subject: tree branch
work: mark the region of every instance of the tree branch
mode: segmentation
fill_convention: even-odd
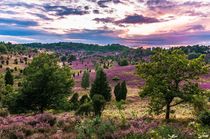
[[[183,100],[182,101],[175,103],[177,104],[170,105],[170,107],[173,107],[182,103],[186,101]]]

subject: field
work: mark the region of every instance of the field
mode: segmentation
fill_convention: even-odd
[[[196,118],[194,110],[192,106],[187,104],[178,105],[172,109],[175,112],[171,114],[171,123],[166,124],[164,120],[164,114],[158,115],[148,114],[148,99],[143,99],[139,97],[139,93],[144,82],[137,74],[135,65],[119,66],[115,60],[105,71],[107,78],[112,89],[112,100],[108,102],[105,108],[101,117],[103,121],[110,121],[114,122],[117,128],[111,135],[107,133],[108,134],[106,138],[121,138],[129,134],[133,134],[140,135],[151,131],[161,125],[165,125],[175,127],[181,129],[183,134],[187,134],[190,138],[193,133],[192,128],[189,128],[189,123],[194,122]],[[75,130],[76,126],[89,118],[86,116],[75,116],[75,111],[64,112],[60,112],[52,110],[48,110],[43,114],[32,114],[14,115],[10,115],[5,118],[0,117],[0,127],[1,129],[0,138],[10,138],[14,137],[21,138],[37,139],[52,138],[54,139],[69,138],[75,139],[74,138],[78,137],[78,129]],[[90,73],[90,81],[92,85],[96,74],[94,65],[91,60],[77,60],[70,63],[64,63],[72,69],[75,74],[74,78],[75,84],[73,88],[73,92],[77,92],[81,96],[85,94],[89,94],[90,88],[84,90],[81,86],[81,82],[84,69],[88,69]],[[20,71],[24,69],[31,62],[33,58],[28,58],[28,63],[21,63],[15,64],[14,61],[16,59],[22,59],[29,56],[26,55],[24,56],[16,55],[9,58],[9,65],[5,64],[1,70],[3,74],[7,68],[13,69],[16,67],[17,69],[13,71],[15,77],[15,81],[18,82],[20,81],[19,76],[21,76]],[[116,84],[121,81],[126,81],[128,91],[127,98],[120,111],[115,100],[114,99],[113,89]],[[210,89],[210,74],[202,76],[199,80],[199,86],[206,90]],[[118,77],[118,80],[114,80],[114,78]],[[2,56],[6,58],[7,54]],[[58,64],[62,66],[62,63]],[[208,106],[210,109],[210,104]]]

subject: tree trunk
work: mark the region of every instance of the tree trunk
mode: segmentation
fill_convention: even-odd
[[[167,123],[169,122],[170,118],[170,103],[167,103],[166,108],[166,112],[165,119]]]

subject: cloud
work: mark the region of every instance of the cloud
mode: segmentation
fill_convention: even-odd
[[[121,23],[130,24],[139,24],[148,23],[152,23],[161,22],[157,19],[152,17],[146,17],[142,15],[133,14],[135,15],[130,15],[121,20],[116,21],[117,24],[123,24]]]
[[[115,19],[113,18],[95,18],[94,21],[105,23],[114,23],[115,21]]]
[[[117,34],[116,33],[115,31],[107,30],[80,30],[80,31],[72,33],[66,34],[65,36],[69,37],[67,38],[75,39],[90,40],[95,43],[105,44],[112,43],[116,43],[120,41],[120,38],[113,34]]]
[[[13,19],[9,18],[0,18],[0,24],[14,25],[19,26],[26,26],[24,27],[29,26],[38,26],[38,23],[34,21],[26,20]]]
[[[148,17],[141,15],[133,14],[135,15],[129,15],[125,17],[126,18],[120,20],[116,20],[113,18],[95,18],[94,21],[105,23],[112,23],[117,25],[126,24],[142,24],[146,23],[144,24],[155,23],[159,22],[161,21],[157,19],[152,17]]]
[[[158,9],[156,8],[161,9],[168,9],[173,8],[176,4],[175,3],[168,0],[148,0],[146,3],[149,9]]]
[[[74,15],[83,15],[89,13],[85,10],[82,10],[78,8],[70,8],[66,6],[57,6],[46,4],[48,5],[44,5],[44,8],[46,12],[55,12],[55,15],[59,16]]]
[[[30,29],[22,27],[17,27],[5,25],[0,25],[1,30],[0,31],[0,35],[4,35],[15,36],[26,36],[41,35],[46,35],[49,33],[45,33],[47,32],[31,29]]]

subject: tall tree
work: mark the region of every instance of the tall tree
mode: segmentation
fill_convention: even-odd
[[[46,109],[51,108],[58,108],[60,104],[64,103],[64,101],[67,102],[67,99],[70,94],[73,83],[72,74],[69,68],[65,67],[60,67],[58,64],[58,58],[54,55],[49,54],[45,54],[43,53],[33,59],[32,63],[26,68],[24,73],[25,77],[23,83],[23,88],[21,89],[21,93],[18,97],[16,101],[17,106],[21,107],[19,108],[24,108],[25,111],[30,110],[35,111],[42,112]]]
[[[159,114],[165,111],[165,118],[168,122],[170,117],[171,108],[182,103],[186,103],[187,102],[196,104],[197,106],[203,102],[204,100],[204,93],[198,86],[196,82],[199,76],[207,72],[207,67],[204,61],[204,55],[192,60],[189,60],[187,56],[182,51],[178,50],[173,50],[175,51],[157,49],[154,54],[151,58],[149,62],[140,63],[137,67],[137,71],[140,76],[145,80],[145,84],[140,95],[142,97],[149,97],[151,101],[150,102],[150,106],[151,112],[156,112],[154,113]]]
[[[90,81],[89,76],[89,71],[85,70],[83,74],[82,80],[81,84],[82,88],[87,89],[90,85],[90,83],[89,79]]]
[[[13,75],[12,74],[10,69],[9,68],[6,72],[5,77],[5,85],[13,85],[14,83]]]
[[[116,101],[120,101],[121,99],[120,95],[121,91],[121,84],[119,83],[115,86],[114,91],[114,93]]]
[[[123,81],[121,85],[121,96],[123,97],[120,97],[124,100],[126,100],[127,94],[127,88],[126,81]]]
[[[127,92],[126,82],[124,81],[121,83],[119,83],[115,86],[114,91],[116,101],[126,100]]]
[[[111,99],[111,87],[110,87],[108,82],[107,79],[106,74],[103,70],[103,69],[100,68],[100,70],[99,68],[96,74],[96,78],[94,82],[91,87],[90,94],[91,99],[95,94],[97,94],[102,95],[106,101],[110,101]]]

